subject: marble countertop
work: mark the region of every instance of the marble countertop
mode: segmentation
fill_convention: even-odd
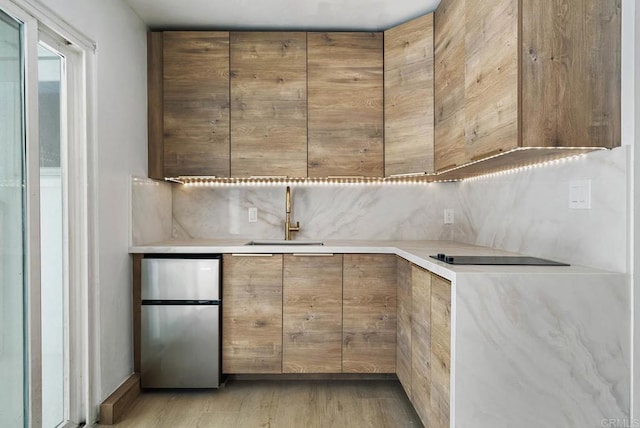
[[[324,245],[305,245],[301,246],[289,245],[263,245],[257,246],[245,245],[250,239],[223,239],[219,240],[172,240],[129,247],[129,253],[161,254],[214,253],[336,253],[378,253],[395,254],[411,262],[451,281],[455,281],[457,275],[464,274],[598,274],[616,273],[578,265],[566,266],[493,266],[467,265],[450,265],[428,257],[439,253],[456,256],[469,255],[480,255],[485,256],[502,255],[520,256],[524,255],[495,249],[449,241],[438,240],[432,241],[410,241],[330,240],[322,241]]]

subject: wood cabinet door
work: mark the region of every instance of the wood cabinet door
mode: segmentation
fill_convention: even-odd
[[[383,177],[383,33],[347,33],[307,33],[308,78],[308,177],[349,176]]]
[[[231,125],[231,173],[232,177],[273,176],[307,177],[307,73],[306,32],[230,32]]]
[[[482,2],[482,8],[468,1],[465,11],[465,124],[466,152],[470,162],[503,152],[519,147],[518,122],[519,99],[518,40],[519,0],[487,0]]]
[[[388,30],[384,34],[384,111],[385,133],[384,137],[385,169],[385,176],[410,173],[433,172],[434,168],[434,25],[433,14],[428,14]]]
[[[183,175],[203,175],[225,177],[230,175],[229,153],[229,32],[163,32],[163,86],[164,170],[165,176],[173,177]]]
[[[223,282],[222,367],[223,373],[282,373],[282,266],[283,262],[282,255],[263,255],[247,256],[223,255]]]
[[[462,165],[467,162],[465,143],[465,6],[466,0],[442,0],[434,15],[434,69],[435,91],[434,95],[435,109],[435,168],[438,172]]]
[[[621,85],[621,0],[591,0],[548,2],[524,0],[522,4],[522,24],[520,53],[522,60],[522,147],[616,147],[620,145]]]
[[[397,259],[397,335],[396,358],[396,373],[408,397],[411,398],[412,364],[412,338],[411,334],[412,302],[412,272],[411,263],[399,257]]]
[[[395,255],[377,254],[345,254],[343,273],[343,318],[342,371],[346,373],[395,373],[396,355],[396,260]]]
[[[431,283],[431,349],[430,353],[431,375],[431,404],[430,427],[439,428],[448,428],[450,424],[450,378],[451,356],[451,282],[432,274]]]
[[[431,337],[431,273],[413,264],[411,268],[412,278],[412,321],[411,325],[412,349],[412,389],[411,400],[421,420],[425,426],[430,426],[431,390],[431,373],[430,369]]]
[[[284,256],[283,317],[283,373],[341,373],[342,367],[342,255],[288,255]]]

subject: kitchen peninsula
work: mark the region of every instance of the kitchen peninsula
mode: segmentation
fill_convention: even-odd
[[[450,360],[442,362],[450,378],[448,426],[596,426],[605,418],[628,418],[630,351],[628,345],[630,309],[627,275],[574,265],[569,267],[493,266],[468,266],[448,265],[428,257],[438,253],[461,255],[514,255],[503,251],[446,241],[325,241],[322,246],[248,246],[245,239],[167,241],[130,247],[130,252],[136,254],[170,253],[179,254],[215,253],[230,254],[384,254],[397,257],[398,323],[398,339],[401,340],[401,313],[417,308],[402,308],[401,289],[406,276],[400,272],[409,265],[427,272],[450,283]],[[429,409],[424,412],[427,418],[436,414],[432,387]],[[441,381],[432,373],[438,369],[431,349],[432,384]],[[401,351],[396,353],[396,371],[401,380],[400,367]],[[411,382],[404,381],[403,386],[411,399]],[[431,330],[431,346],[434,347],[434,330]],[[414,348],[422,337],[414,338]],[[436,308],[432,295],[431,311]],[[431,329],[435,325],[432,313]],[[412,400],[422,418],[421,411]]]

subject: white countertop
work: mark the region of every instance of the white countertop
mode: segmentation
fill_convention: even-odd
[[[325,245],[262,245],[256,246],[246,245],[249,239],[215,239],[213,240],[172,240],[129,247],[129,253],[161,254],[220,253],[262,253],[376,253],[395,254],[403,258],[451,281],[455,281],[457,274],[587,274],[621,274],[577,265],[567,266],[506,266],[452,265],[441,262],[428,257],[439,253],[455,256],[472,255],[490,256],[495,255],[524,255],[489,248],[449,241],[396,241],[332,240],[322,241]]]

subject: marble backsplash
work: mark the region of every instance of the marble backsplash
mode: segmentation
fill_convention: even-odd
[[[131,241],[132,245],[138,245],[172,239],[172,187],[168,183],[147,178],[133,176],[131,179],[131,196],[130,200],[131,214]]]
[[[620,272],[628,272],[628,255],[629,223],[628,214],[630,159],[630,146],[624,146],[616,149],[596,152],[561,162],[521,171],[460,182],[456,190],[460,212],[456,212],[457,232],[455,239],[461,242],[490,247]],[[591,180],[591,209],[569,209],[569,183],[575,180]]]
[[[456,207],[456,192],[451,190],[458,184],[447,184],[415,185],[410,184],[389,186],[371,185],[319,186],[292,185],[292,220],[300,222],[301,231],[294,234],[294,239],[392,239],[413,240],[436,239],[453,240],[458,233],[455,225],[443,225],[443,209]],[[173,236],[180,239],[205,238],[283,239],[285,215],[285,186],[220,188],[212,187],[187,187],[175,186],[173,192]],[[251,206],[258,209],[258,223],[248,223],[248,210]]]
[[[338,186],[292,185],[292,220],[300,222],[301,229],[293,239],[453,240],[621,272],[628,272],[628,184],[630,147],[624,146],[613,150],[597,152],[563,162],[457,183],[434,183],[426,185],[351,185]],[[180,239],[198,238],[207,239],[282,239],[285,214],[285,186],[193,187],[169,184],[136,177],[132,181],[132,243],[139,244],[155,242],[171,238]],[[592,210],[568,209],[569,182],[591,179],[592,193]],[[455,225],[443,225],[443,211],[446,207],[455,209]],[[251,206],[258,209],[258,222],[248,223],[248,210]]]

